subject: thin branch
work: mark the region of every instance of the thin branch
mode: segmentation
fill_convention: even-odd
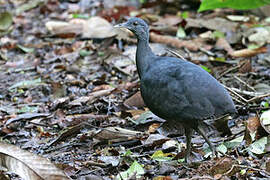
[[[240,82],[253,91],[256,92],[256,90],[251,86],[247,83],[238,77],[234,75],[233,76],[234,78]]]

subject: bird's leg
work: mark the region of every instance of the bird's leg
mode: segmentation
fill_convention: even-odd
[[[206,135],[202,127],[200,126],[197,127],[197,132],[201,135],[202,135],[205,140],[209,146],[213,154],[213,155],[217,156],[217,152],[215,146],[212,145],[212,144]]]
[[[191,138],[193,130],[193,129],[189,127],[185,127],[186,142],[187,150],[186,148],[185,158],[185,162],[187,163],[191,161],[189,161],[191,149]]]

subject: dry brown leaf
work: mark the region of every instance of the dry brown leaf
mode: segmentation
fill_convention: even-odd
[[[159,134],[151,134],[143,143],[143,144],[148,145],[153,145],[155,146],[164,144],[164,143],[169,140],[171,139],[167,137]]]
[[[93,92],[103,90],[107,90],[112,88],[112,86],[107,84],[103,84],[98,86],[97,86],[93,88]]]
[[[45,25],[48,30],[53,34],[55,35],[62,34],[70,34],[68,33],[80,34],[82,33],[83,25],[84,24],[80,23],[75,24],[71,22],[55,21],[50,21],[45,24]]]
[[[265,165],[266,167],[266,171],[270,173],[270,158],[268,157],[267,157]]]
[[[144,102],[142,98],[141,93],[139,90],[138,92],[133,95],[124,101],[124,105],[130,107],[135,107],[140,108],[145,106]]]
[[[230,169],[233,167],[233,162],[231,158],[225,157],[220,159],[216,162],[216,163],[209,171],[210,174],[214,176],[218,174],[226,174],[228,172],[232,173],[233,176],[234,172],[234,171]]]
[[[0,162],[1,166],[6,168],[10,171],[17,174],[21,177],[26,180],[66,180],[70,179],[65,175],[63,171],[56,167],[56,166],[46,159],[30,152],[20,149],[20,148],[13,145],[7,144],[0,142],[0,157],[1,161]]]
[[[267,48],[266,47],[262,47],[255,49],[248,49],[234,50],[231,46],[227,41],[225,38],[218,38],[217,42],[216,43],[216,47],[221,48],[219,49],[224,49],[230,56],[235,57],[249,57],[254,56],[260,53],[265,53],[267,52]]]
[[[239,63],[239,71],[238,69],[239,73],[247,73],[252,71],[252,69],[251,60],[249,59],[243,59],[245,60],[240,60]]]
[[[99,129],[101,130],[91,132],[92,136],[96,139],[102,141],[108,140],[112,142],[116,142],[125,141],[129,140],[136,139],[142,136],[143,134],[142,132],[129,130],[128,129],[124,129],[119,127],[106,127],[108,128]]]
[[[198,43],[193,43],[195,42],[191,41],[180,40],[171,36],[163,35],[159,35],[153,32],[151,32],[150,35],[150,39],[152,42],[161,43],[169,45],[173,47],[180,48],[186,47],[188,49],[192,51],[197,51],[201,46],[202,48],[202,44]]]
[[[160,123],[153,123],[150,127],[149,125],[148,132],[148,133],[152,133],[156,132],[156,130],[160,127]]]
[[[249,57],[254,56],[261,53],[265,53],[267,52],[267,48],[265,47],[259,47],[261,48],[253,49],[245,49],[233,51],[230,55],[234,57]]]
[[[216,45],[214,45],[218,48],[223,49],[229,54],[232,54],[234,51],[230,44],[228,42],[225,38],[218,38],[217,42],[216,40]]]
[[[203,18],[198,19],[194,19],[188,18],[186,19],[187,23],[186,28],[191,27],[203,28],[204,27],[208,29],[222,31],[220,32],[236,31],[236,29],[238,25],[238,23],[229,21],[223,18],[217,17],[216,17],[212,19],[201,19]]]
[[[160,25],[164,26],[165,25],[170,26],[174,26],[179,24],[182,20],[182,18],[178,16],[172,15],[166,15],[163,17],[159,17],[157,22],[154,22],[153,25]]]
[[[35,118],[40,118],[47,117],[51,114],[47,113],[26,113],[18,115],[16,117],[8,119],[5,124],[6,126],[12,123],[23,120],[31,120]]]
[[[69,105],[76,106],[82,105],[84,103],[90,102],[88,103],[90,103],[94,101],[98,98],[102,96],[104,96],[108,95],[114,90],[116,89],[114,88],[109,88],[111,89],[106,89],[93,92],[87,96],[83,96],[70,102]]]
[[[260,121],[258,117],[256,116],[252,117],[249,117],[247,121],[247,128],[250,133],[255,133],[261,125],[260,126]]]

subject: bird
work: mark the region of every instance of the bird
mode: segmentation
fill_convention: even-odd
[[[137,71],[140,79],[140,89],[142,97],[146,105],[154,114],[170,123],[176,125],[180,123],[185,128],[186,143],[185,162],[189,162],[191,150],[191,137],[194,130],[200,134],[205,140],[214,155],[217,155],[216,149],[209,140],[204,130],[205,120],[210,118],[236,114],[237,111],[231,97],[222,84],[218,82],[215,78],[199,66],[192,63],[181,58],[161,56],[155,55],[149,45],[149,26],[145,21],[137,17],[133,17],[124,22],[115,26],[115,28],[124,28],[129,30],[134,33],[137,39],[136,62]]]

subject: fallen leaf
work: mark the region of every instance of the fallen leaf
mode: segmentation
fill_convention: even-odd
[[[139,137],[143,135],[143,133],[138,131],[134,131],[126,129],[125,129],[118,127],[106,127],[108,128],[99,129],[101,130],[91,132],[92,136],[96,139],[102,141],[108,140],[112,142],[118,142],[130,140],[134,139],[138,139]]]
[[[143,168],[142,165],[141,165],[136,161],[134,161],[132,165],[131,165],[127,171],[121,172],[117,175],[116,179],[118,180],[129,179],[140,179],[144,173],[145,173]]]
[[[249,43],[253,43],[257,45],[259,47],[260,47],[267,43],[270,43],[270,27],[257,27],[255,28],[249,29],[247,33]]]
[[[255,133],[261,125],[260,126],[260,121],[258,117],[256,116],[252,117],[249,117],[247,121],[247,128],[250,133]]]
[[[37,155],[21,149],[13,145],[11,145],[0,142],[0,157],[1,161],[0,162],[1,166],[6,168],[11,172],[18,174],[21,178],[25,179],[38,180],[49,180],[47,179],[54,180],[68,180],[69,178],[65,175],[63,171],[59,169],[45,158],[41,157]]]
[[[21,81],[15,84],[8,88],[9,91],[13,90],[11,89],[20,88],[28,88],[40,85],[42,83],[41,78],[36,78],[38,79],[30,80]]]
[[[246,22],[250,20],[251,19],[247,16],[235,15],[228,15],[226,16],[229,20],[234,21]]]
[[[260,117],[260,122],[262,126],[266,131],[269,135],[270,133],[270,110],[263,112],[261,116]]]
[[[150,40],[153,42],[166,44],[176,48],[182,48],[184,47],[192,51],[196,51],[202,47],[207,50],[211,48],[211,46],[209,45],[203,44],[203,40],[202,39],[188,40],[180,40],[171,36],[163,35],[159,35],[153,32],[150,32]]]
[[[267,48],[265,47],[259,47],[261,48],[253,49],[245,49],[233,51],[230,55],[234,57],[249,57],[254,56],[261,53],[265,53],[267,52]]]
[[[36,118],[46,117],[50,115],[49,113],[25,113],[23,114],[17,115],[16,117],[8,119],[5,124],[6,125],[8,125],[14,122],[16,122],[22,120],[30,120]]]
[[[236,29],[238,25],[238,23],[229,21],[223,18],[217,17],[216,17],[212,19],[201,19],[203,18],[197,19],[188,18],[186,19],[187,23],[186,28],[193,27],[200,28],[204,28],[202,27],[213,30],[217,30],[221,32],[225,33],[229,31],[236,31]]]
[[[97,17],[92,17],[83,24],[83,29],[82,36],[85,38],[107,38],[115,36],[116,34],[112,25],[106,20],[100,17],[96,16]]]
[[[152,133],[156,132],[156,131],[160,126],[160,124],[158,123],[153,123],[150,127],[149,125],[148,132],[148,133]]]
[[[174,158],[170,156],[173,154],[169,153],[163,153],[163,151],[159,150],[155,152],[151,157],[153,160],[160,161],[168,161],[173,159]]]
[[[262,137],[262,138],[258,140],[251,144],[248,148],[248,150],[255,154],[260,155],[258,154],[263,154],[265,153],[265,149],[267,144],[267,137]]]
[[[133,95],[124,101],[124,105],[128,107],[134,107],[141,108],[145,106],[144,101],[142,98],[141,93],[139,90],[138,92]]]
[[[45,25],[46,27],[51,33],[52,34],[56,35],[61,34],[67,34],[72,33],[77,34],[77,35],[82,33],[83,25],[84,22],[78,23],[77,24],[70,22],[72,23],[60,21],[48,21]]]
[[[223,174],[227,172],[232,168],[233,164],[233,162],[231,158],[225,157],[220,159],[215,163],[215,165],[214,166],[210,168],[209,173],[213,176],[219,174]]]
[[[8,30],[11,25],[12,25],[13,19],[12,14],[11,14],[8,12],[3,12],[1,13],[0,14],[0,31],[4,31]]]

